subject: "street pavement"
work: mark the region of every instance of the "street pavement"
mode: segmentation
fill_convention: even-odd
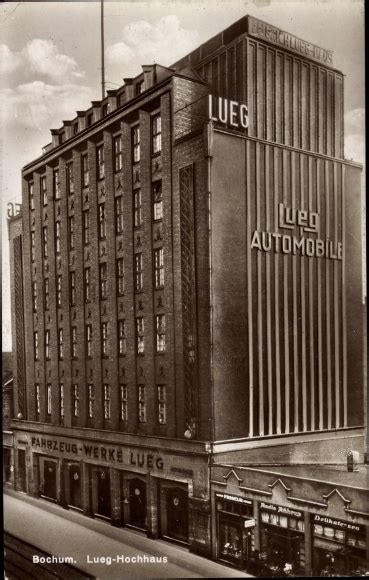
[[[251,577],[249,575],[193,554],[186,549],[161,540],[152,540],[140,533],[124,528],[116,528],[105,522],[90,518],[71,510],[65,510],[61,506],[11,491],[4,493],[4,530],[51,555],[73,557],[75,566],[93,577],[103,580],[141,578],[234,578]],[[159,560],[167,557],[167,564]],[[152,558],[158,558],[159,562],[153,562]],[[139,561],[131,561],[132,557]]]

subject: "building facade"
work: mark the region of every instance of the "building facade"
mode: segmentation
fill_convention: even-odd
[[[9,221],[11,249],[15,416],[12,422],[16,488],[99,517],[188,545],[193,552],[220,559],[221,532],[215,527],[217,498],[212,493],[210,463],[266,463],[270,452],[265,442],[274,441],[274,451],[286,464],[298,462],[301,457],[342,464],[347,445],[363,455],[363,352],[360,236],[351,236],[360,225],[360,166],[343,158],[343,74],[333,68],[332,53],[247,16],[169,68],[152,65],[101,101],[52,132],[52,140],[41,156],[23,169],[22,214]],[[257,521],[246,497],[240,513]],[[247,548],[243,565],[260,543],[260,538]],[[332,450],[329,444],[338,433],[339,448]]]

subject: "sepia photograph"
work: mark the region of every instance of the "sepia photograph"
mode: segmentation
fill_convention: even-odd
[[[0,164],[2,259],[2,375],[4,576],[5,580],[205,578],[369,577],[369,439],[368,434],[365,149],[364,0],[50,0],[0,3]]]

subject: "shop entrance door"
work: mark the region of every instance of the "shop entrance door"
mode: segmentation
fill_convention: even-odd
[[[111,517],[110,484],[110,480],[109,473],[108,469],[101,468],[96,472],[97,482],[97,515],[100,515],[109,518]]]
[[[226,514],[219,514],[219,559],[227,562],[237,567],[241,567],[243,563],[243,550],[244,548],[247,555],[248,545],[243,546],[243,542],[247,544],[247,536],[243,539],[242,521],[240,517]]]
[[[80,465],[71,465],[69,469],[69,505],[74,507],[81,508],[82,507],[81,498],[81,486]]]
[[[44,491],[43,495],[50,499],[57,500],[56,478],[57,464],[55,461],[44,460]]]
[[[147,524],[146,522],[147,514],[146,491],[146,483],[137,478],[134,478],[129,481],[129,524],[135,527],[142,529],[146,529]]]
[[[180,488],[168,488],[166,495],[167,530],[167,535],[171,538],[188,543],[188,491]]]

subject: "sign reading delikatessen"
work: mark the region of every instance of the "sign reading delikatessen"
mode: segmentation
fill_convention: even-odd
[[[70,441],[57,438],[35,436],[31,436],[31,445],[34,451],[56,453],[59,455],[70,457],[70,456],[87,460],[92,460],[145,468],[151,468],[163,470],[164,466],[164,461],[161,455],[145,451],[139,451],[128,448],[113,445],[94,444],[86,442]]]
[[[249,16],[248,23],[248,34],[267,41],[277,46],[291,51],[303,56],[317,61],[329,66],[333,66],[333,52],[329,50],[324,49],[313,44],[305,41],[291,34],[281,30],[276,27]]]
[[[290,254],[294,255],[298,254],[304,256],[342,260],[343,250],[342,242],[334,242],[330,240],[315,239],[309,236],[303,236],[299,238],[293,235],[255,230],[252,235],[251,242],[251,248],[266,252],[273,251],[276,253]],[[307,233],[317,234],[319,230],[319,213],[287,207],[280,203],[278,210],[279,228],[292,230],[300,226],[302,234]]]
[[[329,526],[338,529],[353,531],[361,532],[365,531],[365,527],[353,523],[340,520],[326,516],[322,516],[315,514],[313,519],[314,523]]]

